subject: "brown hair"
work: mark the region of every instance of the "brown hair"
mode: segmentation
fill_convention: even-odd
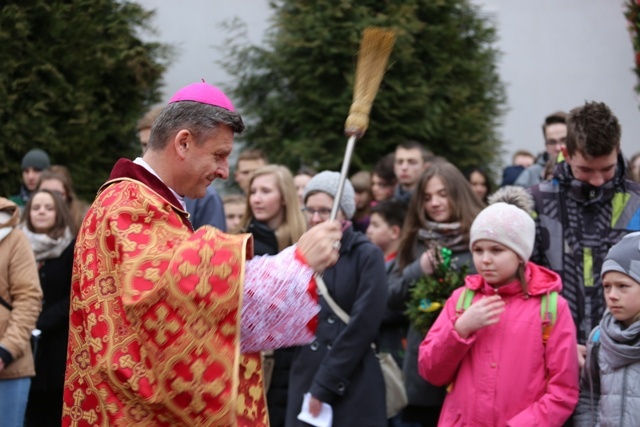
[[[315,176],[318,172],[316,170],[308,166],[301,166],[297,171],[294,176],[303,175],[305,175],[311,177]]]
[[[31,220],[30,213],[34,198],[39,193],[46,193],[50,195],[54,201],[55,213],[55,221],[53,226],[46,234],[51,238],[56,239],[64,236],[67,227],[75,237],[73,222],[66,204],[58,193],[43,189],[44,190],[37,190],[32,193],[29,200],[26,204],[22,214],[22,221],[26,226],[29,231],[36,233],[35,229]]]
[[[608,155],[615,150],[619,151],[620,147],[621,132],[621,128],[617,118],[605,103],[587,102],[582,106],[572,109],[567,120],[567,129],[566,148],[570,157],[579,152],[587,159]]]
[[[394,170],[395,152],[391,152],[386,155],[381,159],[377,163],[374,168],[373,173],[383,180],[386,184],[390,185],[394,185],[398,182]]]
[[[371,188],[371,173],[367,171],[359,171],[350,177],[349,179],[356,192],[370,192]]]
[[[76,234],[80,228],[85,215],[88,208],[86,203],[80,200],[74,191],[70,172],[65,166],[59,165],[52,165],[49,169],[42,172],[39,179],[36,189],[40,189],[42,182],[49,180],[56,180],[63,184],[66,195],[66,199],[63,199],[66,203],[74,225],[71,228],[72,234]]]
[[[268,163],[268,159],[266,155],[262,150],[249,148],[244,150],[239,153],[236,164],[237,166],[241,160],[263,160],[266,165]]]
[[[535,156],[529,151],[521,149],[519,150],[517,150],[512,156],[512,164],[516,163],[515,162],[515,159],[519,156],[524,156],[529,157],[534,160],[535,160]]]
[[[556,111],[546,117],[542,125],[542,130],[544,139],[546,140],[546,128],[551,125],[556,124],[567,124],[567,113],[563,111]]]
[[[420,151],[422,158],[425,163],[433,161],[434,154],[430,151],[425,148],[424,144],[414,140],[408,140],[399,144],[395,149],[400,148],[408,150],[416,149]]]
[[[472,222],[485,205],[480,201],[463,175],[455,166],[450,163],[441,161],[434,163],[424,171],[412,196],[403,228],[398,255],[398,266],[401,271],[415,259],[414,250],[419,230],[426,227],[426,222],[432,220],[427,215],[424,208],[425,197],[424,191],[428,182],[435,177],[440,177],[445,187],[451,212],[450,222],[460,222],[465,243],[469,241],[469,232]]]
[[[246,196],[239,194],[229,194],[222,197],[222,199],[223,205],[228,204],[245,204],[246,200]]]

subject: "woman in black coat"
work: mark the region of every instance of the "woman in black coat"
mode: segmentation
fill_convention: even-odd
[[[36,375],[32,380],[26,414],[26,426],[61,426],[61,421],[69,326],[69,318],[71,283],[75,238],[72,234],[73,221],[66,205],[57,193],[46,190],[37,190],[24,208],[22,229],[29,239],[38,264],[40,283],[43,293],[42,309],[35,326],[41,333],[35,356],[35,365]]]
[[[308,425],[296,418],[301,411],[304,393],[310,393],[309,413],[316,416],[324,402],[333,408],[333,427],[370,426],[386,426],[385,386],[378,360],[371,345],[376,339],[382,317],[385,310],[387,290],[386,285],[384,259],[381,251],[362,234],[353,230],[348,220],[355,212],[354,191],[352,185],[347,181],[341,198],[338,219],[345,223],[338,262],[323,273],[323,279],[333,299],[351,317],[348,324],[343,323],[322,297],[316,339],[312,344],[296,348],[290,374],[286,425],[290,427]],[[328,219],[339,178],[339,173],[325,171],[313,177],[305,189],[305,211],[310,228]]]

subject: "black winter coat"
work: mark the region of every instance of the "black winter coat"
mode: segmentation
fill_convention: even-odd
[[[352,317],[346,326],[333,312],[321,297],[321,308],[315,341],[308,345],[296,348],[290,375],[286,425],[290,427],[306,425],[296,418],[301,409],[304,393],[309,392],[321,401],[330,404],[333,409],[333,427],[365,426],[369,427],[386,426],[385,387],[379,363],[370,344],[376,340],[380,324],[386,308],[387,291],[384,258],[382,252],[363,235],[349,227],[344,230],[338,263],[324,272],[323,277],[329,292],[338,305]]]
[[[425,336],[410,325],[407,337],[407,347],[403,366],[404,380],[412,415],[412,421],[416,421],[421,418],[421,407],[432,413],[435,408],[437,414],[443,403],[446,395],[446,387],[438,387],[429,383],[418,374],[418,353],[419,347]],[[419,264],[419,260],[426,247],[422,245],[418,245],[414,262],[409,265],[400,273],[395,265],[392,269],[389,280],[389,308],[393,310],[405,310],[410,297],[410,289],[414,282],[422,277],[423,273]],[[464,265],[469,266],[469,274],[475,273],[471,253],[467,251],[453,253],[453,258],[458,269]],[[424,421],[430,420],[427,415]]]
[[[66,363],[69,323],[71,283],[75,238],[61,254],[58,258],[46,260],[39,270],[40,283],[43,291],[43,301],[42,310],[36,324],[36,328],[42,331],[35,360],[36,376],[32,379],[31,389],[37,391],[59,391],[62,395],[64,387],[64,378]]]

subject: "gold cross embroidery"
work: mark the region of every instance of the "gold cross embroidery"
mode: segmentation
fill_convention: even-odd
[[[130,387],[134,391],[139,391],[139,385],[141,378],[148,378],[149,382],[152,383],[156,381],[152,376],[152,372],[148,371],[147,370],[143,362],[135,362],[132,356],[127,354],[123,356],[119,360],[119,364],[121,367],[128,368],[132,370],[131,380],[129,382]]]
[[[92,409],[88,411],[84,411],[80,406],[85,396],[82,390],[78,389],[74,391],[73,395],[74,405],[70,408],[64,405],[63,412],[64,415],[68,415],[71,419],[71,427],[78,427],[78,422],[83,419],[91,425],[93,425],[97,420],[97,415],[96,411]]]
[[[225,382],[222,378],[218,378],[211,382],[207,382],[203,377],[206,367],[205,363],[201,360],[197,360],[189,367],[192,374],[192,381],[187,381],[180,377],[176,378],[172,384],[172,389],[178,393],[188,392],[192,397],[190,405],[192,409],[192,413],[201,413],[206,407],[206,403],[203,398],[203,395],[207,394],[215,397],[220,395],[224,390],[225,386]]]
[[[156,330],[156,342],[162,346],[167,342],[168,336],[167,331],[174,334],[180,330],[181,324],[174,319],[168,321],[169,310],[164,306],[160,306],[154,311],[157,317],[157,321],[151,318],[147,318],[144,322],[144,326],[149,330]]]

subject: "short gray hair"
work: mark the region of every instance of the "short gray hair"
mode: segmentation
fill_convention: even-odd
[[[220,124],[227,125],[236,133],[240,133],[246,128],[239,114],[220,107],[193,101],[181,101],[169,104],[162,111],[151,127],[151,133],[148,148],[154,150],[163,149],[177,132],[183,129],[189,130],[193,135],[197,144],[201,143],[207,138],[216,134]]]

